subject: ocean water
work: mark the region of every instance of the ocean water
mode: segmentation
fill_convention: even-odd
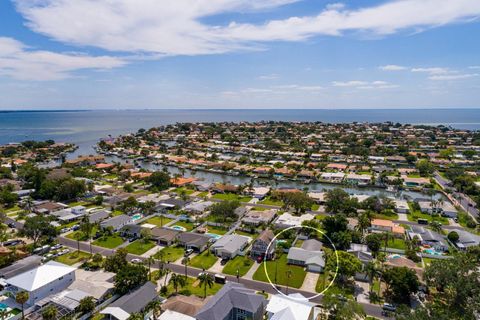
[[[437,125],[442,124],[462,129],[475,130],[480,130],[480,109],[393,109],[317,110],[282,109],[278,110],[244,110],[234,109],[213,110],[158,109],[154,110],[99,110],[77,111],[0,111],[0,144],[23,141],[32,139],[37,140],[53,139],[58,142],[73,142],[80,146],[75,154],[86,154],[93,153],[92,146],[101,138],[135,131],[141,128],[147,129],[151,127],[179,122],[254,121],[268,120],[287,121],[318,121],[334,123],[351,122],[381,122],[388,121],[404,123]]]

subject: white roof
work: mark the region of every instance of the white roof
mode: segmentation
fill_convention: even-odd
[[[11,285],[29,292],[31,292],[48,284],[76,270],[76,268],[54,261],[50,261],[36,268],[26,272],[20,274],[7,280],[7,283]]]
[[[307,299],[300,294],[292,294],[288,296],[296,300],[289,298],[282,295],[278,295],[273,295],[266,307],[266,311],[274,315],[269,320],[308,320],[312,309],[315,304],[309,303]],[[303,301],[300,299],[306,299]]]
[[[129,318],[130,316],[131,315],[118,307],[108,307],[99,312],[102,314],[106,314],[111,315],[117,319],[120,320],[125,320]]]
[[[167,310],[157,319],[162,320],[195,320],[195,318],[172,310]]]

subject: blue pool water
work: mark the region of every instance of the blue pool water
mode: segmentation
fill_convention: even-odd
[[[142,218],[142,215],[140,214],[136,214],[132,216],[132,220],[134,221],[138,220]]]
[[[0,303],[0,310],[5,310],[10,307],[8,307],[8,306],[3,303]]]
[[[173,225],[175,226],[171,226],[170,228],[176,230],[183,231],[187,231],[186,228],[182,227],[183,226]]]
[[[220,239],[222,236],[217,234],[211,233],[206,233],[204,234],[216,240]]]

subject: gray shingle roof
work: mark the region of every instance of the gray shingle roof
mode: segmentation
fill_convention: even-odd
[[[261,308],[265,309],[266,301],[264,297],[255,293],[255,291],[246,288],[241,284],[231,282],[227,282],[220,291],[207,302],[195,317],[198,320],[224,320],[225,318],[233,308],[236,308],[255,313]]]
[[[158,295],[156,291],[156,285],[149,281],[144,284],[144,285],[137,289],[123,296],[108,306],[111,307],[117,307],[122,309],[130,314],[138,312],[145,308],[146,305],[157,297]]]

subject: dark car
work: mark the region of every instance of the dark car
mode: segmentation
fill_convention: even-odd
[[[14,222],[10,222],[9,224],[8,222],[8,227],[13,228],[17,227],[16,226]]]
[[[222,266],[226,264],[229,260],[230,259],[222,259],[220,262]]]

